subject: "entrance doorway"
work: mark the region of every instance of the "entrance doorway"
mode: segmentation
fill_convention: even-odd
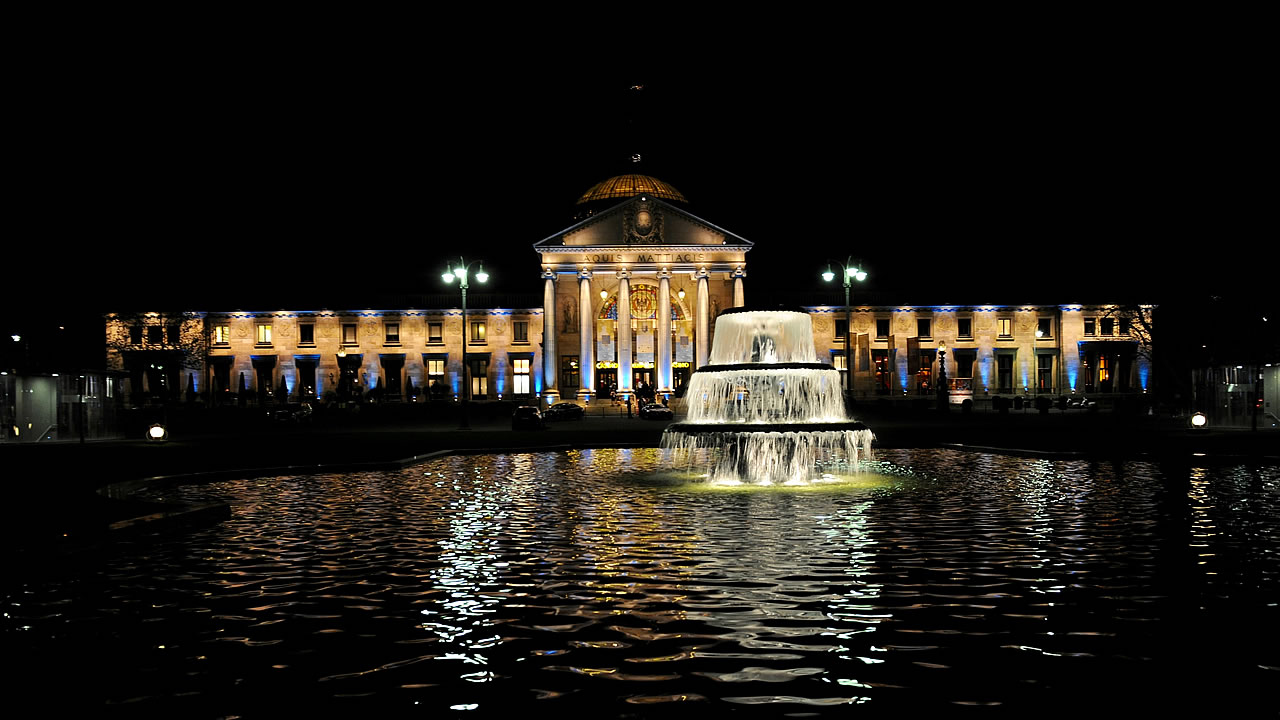
[[[613,393],[617,390],[617,370],[613,368],[598,368],[596,374],[596,391],[597,397],[603,399],[611,397]]]
[[[672,389],[676,397],[683,397],[685,389],[689,379],[691,371],[689,367],[685,366],[673,366],[672,371]]]

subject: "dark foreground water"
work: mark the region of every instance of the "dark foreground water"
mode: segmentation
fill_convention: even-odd
[[[577,717],[808,714],[875,717],[907,713],[1057,715],[1084,709],[1104,713],[1178,709],[1202,715],[1275,716],[1280,675],[1280,468],[1263,466],[1042,461],[951,451],[879,451],[878,473],[825,489],[724,490],[656,473],[658,450],[595,451],[450,457],[396,472],[265,478],[175,488],[167,499],[231,502],[231,520],[187,533],[132,541],[10,573],[3,598],[7,703],[37,702],[41,716],[74,704],[125,717],[478,717],[508,713]]]

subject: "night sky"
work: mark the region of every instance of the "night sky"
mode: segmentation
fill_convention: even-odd
[[[1116,40],[922,54],[904,49],[868,62],[752,68],[724,65],[721,73],[686,71],[676,80],[620,70],[615,77],[463,73],[425,56],[418,64],[236,48],[209,53],[174,42],[158,62],[156,48],[122,45],[94,57],[48,55],[40,72],[20,81],[17,212],[6,246],[7,328],[42,306],[68,322],[124,307],[267,310],[369,307],[377,295],[450,292],[438,278],[448,258],[484,259],[495,293],[540,292],[534,243],[573,223],[574,200],[593,183],[633,168],[627,158],[642,154],[641,171],[666,180],[689,197],[688,211],[757,243],[748,256],[747,293],[818,288],[827,259],[860,258],[871,275],[864,289],[888,304],[1171,301],[1213,293],[1262,297],[1266,279],[1257,255],[1274,233],[1252,225],[1264,188],[1253,168],[1269,116],[1246,50]]]

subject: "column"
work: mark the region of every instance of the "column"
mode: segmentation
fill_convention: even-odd
[[[544,321],[542,346],[543,358],[542,394],[548,405],[553,404],[558,398],[558,363],[557,342],[555,273],[547,267],[542,274],[544,281]]]
[[[617,321],[618,375],[618,390],[629,397],[632,390],[632,333],[629,280],[631,273],[625,269],[616,273],[619,280]]]
[[[733,307],[742,307],[745,305],[743,281],[745,274],[745,270],[743,266],[737,266],[732,273],[733,281]]]
[[[700,268],[695,274],[697,281],[695,356],[695,368],[699,368],[707,364],[710,344],[709,321],[709,307],[710,303],[709,292],[709,274],[706,268]]]
[[[671,364],[671,308],[669,283],[671,274],[668,269],[662,268],[658,273],[659,283],[656,312],[657,322],[655,353],[656,382],[658,392],[665,393],[671,392],[672,369]]]
[[[594,327],[592,314],[591,280],[593,274],[588,270],[584,269],[579,272],[579,302],[578,306],[580,343],[579,366],[580,387],[578,396],[588,402],[592,393],[594,373]]]

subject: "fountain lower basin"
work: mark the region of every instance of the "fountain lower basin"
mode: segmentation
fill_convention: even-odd
[[[846,472],[870,457],[874,435],[866,426],[847,417],[840,372],[828,364],[818,362],[809,315],[805,312],[732,310],[717,318],[710,364],[695,371],[685,395],[688,409],[686,420],[669,426],[662,437],[662,447],[672,452],[674,463],[702,467],[706,478],[717,484],[802,485],[822,479],[821,468],[839,466]]]

